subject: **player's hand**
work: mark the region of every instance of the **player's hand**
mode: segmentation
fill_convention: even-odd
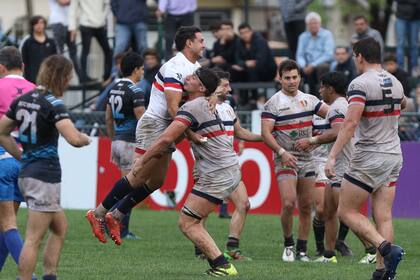
[[[335,177],[336,175],[334,168],[336,160],[335,158],[330,157],[329,156],[325,165],[325,173],[327,177],[328,178],[330,179]]]
[[[290,153],[286,151],[281,155],[281,162],[283,166],[291,167],[292,168],[297,169],[297,158]]]
[[[76,38],[77,32],[76,30],[69,30],[70,34],[70,40],[71,42],[75,42]]]
[[[244,141],[239,141],[238,146],[238,153],[237,153],[239,156],[242,155],[243,151],[245,148],[245,146]]]
[[[82,145],[83,146],[89,145],[92,141],[92,140],[87,134],[83,133],[81,133]]]
[[[207,143],[207,137],[204,137],[196,133],[192,132],[188,134],[188,139],[194,143],[198,145],[202,145],[206,143]]]
[[[311,147],[312,144],[310,143],[308,138],[305,138],[297,140],[295,144],[295,148],[299,151],[303,151],[305,152],[310,151]]]

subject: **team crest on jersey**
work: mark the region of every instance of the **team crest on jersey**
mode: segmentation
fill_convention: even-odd
[[[286,107],[285,108],[281,108],[280,107],[279,112],[282,112],[290,109],[290,107]]]
[[[289,134],[292,139],[294,139],[298,136],[298,132],[295,130],[294,130],[289,133],[291,134]]]
[[[176,75],[178,79],[178,80],[182,80],[182,74],[180,73],[176,73]]]
[[[301,100],[300,103],[302,107],[307,107],[308,103],[306,100]]]

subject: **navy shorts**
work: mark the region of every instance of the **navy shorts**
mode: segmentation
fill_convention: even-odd
[[[18,179],[20,167],[20,163],[15,159],[11,157],[11,158],[0,159],[0,201],[10,201],[23,202],[24,199],[19,189],[18,184]]]

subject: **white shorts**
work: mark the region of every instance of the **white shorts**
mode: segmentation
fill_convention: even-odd
[[[399,176],[403,161],[401,154],[391,154],[375,152],[357,151],[356,150],[350,163],[350,167],[344,176],[344,179],[354,184],[371,193],[375,191],[380,187],[385,186],[394,186]]]
[[[18,178],[18,184],[20,189],[29,209],[36,211],[43,212],[58,212],[62,210],[60,203],[60,199],[61,183],[51,183],[45,182],[34,178],[26,177],[24,178]]]
[[[118,166],[120,170],[129,170],[132,168],[134,156],[135,148],[136,144],[135,143],[119,140],[113,140],[111,146],[111,158],[112,162]]]
[[[170,124],[171,121],[162,120],[157,118],[154,118],[144,114],[138,122],[136,129],[136,141],[135,152],[140,154],[144,154],[147,150],[153,143],[157,141],[160,136]],[[175,144],[172,144],[168,150],[171,153],[175,151]]]

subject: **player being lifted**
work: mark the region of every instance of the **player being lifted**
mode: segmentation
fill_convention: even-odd
[[[155,77],[152,88],[149,106],[138,123],[136,133],[136,155],[139,160],[147,150],[160,136],[176,116],[182,97],[185,78],[201,66],[197,61],[200,57],[205,47],[200,28],[192,26],[179,28],[175,37],[175,44],[179,53],[163,65]],[[120,222],[127,213],[136,205],[145,199],[155,190],[162,187],[175,145],[171,145],[160,157],[154,158],[143,166],[142,174],[140,177],[134,164],[133,170],[114,184],[113,188],[95,210],[90,210],[86,215],[95,236],[102,242],[106,242],[104,231],[104,224],[105,220],[110,233],[111,237],[117,245],[121,245],[120,228]],[[194,141],[199,141],[199,136],[189,131],[189,137]],[[119,206],[111,212],[107,212],[119,202]]]
[[[262,141],[261,136],[253,133],[241,126],[233,108],[226,101],[231,88],[229,82],[230,76],[228,72],[218,71],[216,73],[220,80],[220,83],[215,93],[217,100],[216,108],[218,115],[223,123],[225,131],[229,138],[233,147],[234,137],[245,141],[254,142],[258,142]],[[250,258],[243,255],[240,250],[239,247],[240,236],[245,224],[247,213],[250,207],[246,188],[243,182],[241,181],[236,189],[230,195],[228,199],[233,202],[235,208],[230,223],[228,240],[226,244],[226,249],[224,254],[227,259],[242,260],[251,260]],[[196,246],[196,256],[201,257],[202,253]],[[194,168],[193,176],[198,177],[197,168]],[[205,218],[200,221],[204,224]]]
[[[394,238],[392,220],[392,207],[395,195],[395,187],[402,164],[402,155],[400,141],[398,134],[398,121],[401,110],[405,107],[406,101],[401,83],[394,76],[381,68],[381,52],[379,44],[371,38],[361,40],[354,44],[353,51],[357,68],[361,75],[352,81],[347,92],[349,106],[345,120],[330,153],[326,166],[326,175],[333,178],[336,174],[334,166],[338,156],[353,136],[357,127],[358,137],[349,170],[345,173],[341,188],[338,215],[355,233],[372,243],[377,249],[377,257],[376,270],[373,274],[372,279],[383,279],[390,280],[395,279],[396,269],[404,254],[403,248],[391,243]],[[359,210],[370,196],[372,200],[373,215],[375,219],[376,227]]]
[[[275,153],[275,169],[281,196],[282,207],[281,220],[284,237],[283,261],[290,262],[295,260],[310,261],[307,252],[307,241],[311,226],[312,195],[315,182],[315,168],[310,152],[296,150],[295,144],[297,140],[312,136],[312,119],[314,114],[325,118],[329,106],[321,102],[317,97],[301,92],[298,88],[301,78],[297,64],[292,60],[286,60],[280,64],[278,73],[282,89],[269,99],[265,105],[261,118],[262,136],[264,141]],[[293,223],[293,212],[297,202],[299,210],[299,223],[298,236],[295,257],[294,241],[292,233]]]

